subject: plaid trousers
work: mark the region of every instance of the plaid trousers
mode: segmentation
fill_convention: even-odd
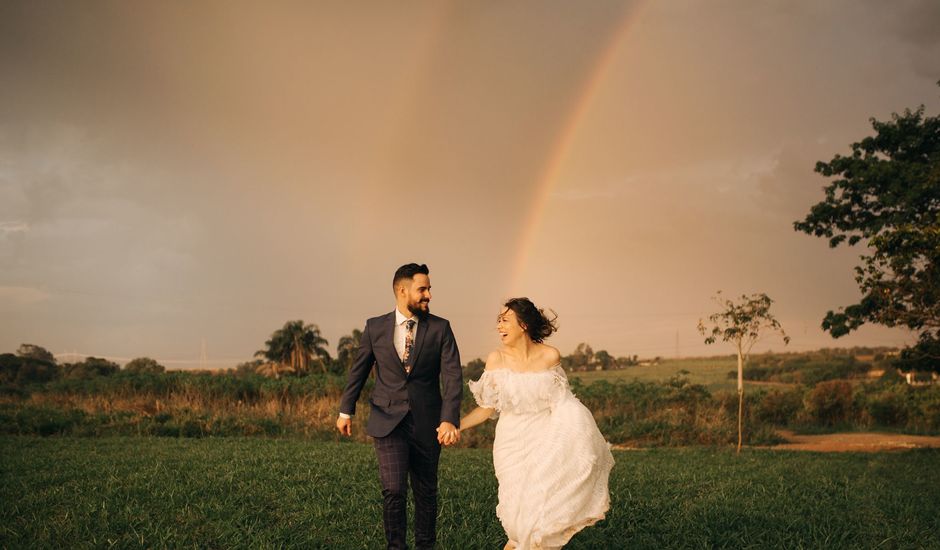
[[[406,550],[407,518],[407,481],[409,477],[415,502],[415,542],[418,549],[433,548],[436,540],[437,494],[438,466],[441,449],[435,438],[429,442],[426,436],[423,441],[416,437],[413,418],[410,411],[388,436],[374,439],[384,502],[383,507],[383,521],[389,550]]]

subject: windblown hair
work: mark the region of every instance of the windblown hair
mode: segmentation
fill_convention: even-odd
[[[393,279],[393,289],[397,286],[400,281],[407,279],[413,279],[415,275],[420,273],[422,274],[429,275],[429,270],[426,264],[409,263],[398,268],[395,273]]]
[[[551,319],[545,314],[545,310],[537,308],[532,301],[524,297],[510,299],[503,305],[515,313],[520,324],[533,342],[542,343],[545,339],[558,330],[557,322],[557,315],[553,310],[549,309],[552,315]]]

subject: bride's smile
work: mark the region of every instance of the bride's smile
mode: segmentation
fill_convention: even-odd
[[[521,338],[525,331],[518,321],[515,312],[507,308],[497,316],[497,331],[502,342],[507,345],[511,345],[516,342]]]

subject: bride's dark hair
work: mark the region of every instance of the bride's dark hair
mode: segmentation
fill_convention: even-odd
[[[509,299],[503,306],[514,312],[520,324],[532,340],[537,343],[541,343],[554,332],[558,330],[557,323],[557,315],[553,310],[549,310],[553,316],[550,320],[545,313],[545,310],[537,308],[532,301],[525,297]]]

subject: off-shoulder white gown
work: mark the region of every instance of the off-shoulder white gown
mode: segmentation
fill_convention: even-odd
[[[504,368],[485,371],[479,380],[469,382],[469,387],[479,406],[496,409],[498,416],[493,452],[495,472],[499,483],[497,514],[510,540],[519,550],[561,548],[578,531],[604,518],[609,506],[608,478],[614,461],[608,444],[598,429],[591,413],[571,392],[564,370],[558,365],[546,371],[518,372]]]

